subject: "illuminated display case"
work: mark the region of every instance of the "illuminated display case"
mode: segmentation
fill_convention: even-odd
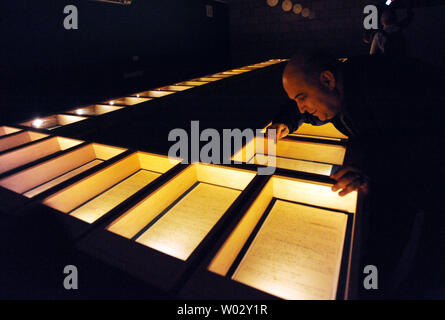
[[[177,83],[177,85],[194,86],[198,86],[203,85],[209,83],[209,81],[196,81],[190,80],[188,81]]]
[[[0,137],[14,133],[20,131],[21,129],[5,126],[0,126]]]
[[[215,78],[226,78],[231,77],[236,74],[225,73],[223,71],[222,73],[218,73],[210,75],[206,76],[208,77]]]
[[[230,70],[231,72],[242,73],[248,72],[251,71],[250,69],[246,68],[236,68],[238,69],[234,69]]]
[[[52,130],[61,127],[73,124],[80,121],[86,120],[88,118],[77,116],[66,115],[60,114],[50,116],[38,118],[36,119],[21,123],[22,126],[29,127],[36,129],[45,130]]]
[[[96,116],[119,110],[123,108],[118,106],[105,105],[95,104],[97,105],[93,105],[84,107],[80,107],[72,110],[66,111],[66,113],[71,114],[85,116]]]
[[[207,76],[205,77],[197,78],[190,80],[193,81],[197,81],[212,82],[220,80],[220,78],[210,77],[211,76]]]
[[[0,176],[3,176],[11,170],[30,164],[37,160],[47,157],[47,156],[56,154],[61,151],[67,150],[81,144],[83,141],[60,137],[48,137],[21,148],[5,152],[0,154]]]
[[[343,197],[331,191],[332,183],[308,180],[289,176],[274,175],[266,178],[262,188],[255,193],[252,201],[246,204],[241,213],[226,230],[209,254],[203,259],[180,293],[180,298],[191,299],[269,299],[313,300],[346,299],[353,297],[354,288],[357,284],[357,261],[358,257],[357,240],[359,202],[357,193],[353,192]]]
[[[91,117],[59,113],[59,114],[36,118],[16,125],[27,129],[31,128],[35,131],[57,135],[65,136],[82,139],[86,138],[91,134],[95,132],[97,128],[96,123]]]
[[[160,187],[147,195],[112,222],[99,230],[93,232],[80,242],[80,248],[113,264],[124,269],[147,282],[168,292],[201,255],[204,249],[213,243],[212,239],[215,233],[236,210],[254,184],[256,174],[254,171],[214,165],[196,163],[186,167]]]
[[[104,104],[107,104],[112,106],[114,105],[127,106],[131,106],[145,102],[151,100],[151,98],[133,97],[122,97],[120,98],[112,99],[104,102]]]
[[[335,127],[332,123],[328,123],[320,126],[312,126],[314,125],[304,123],[294,132],[290,134],[290,136],[305,137],[337,141],[343,141],[348,140],[348,137],[335,128]]]
[[[346,152],[346,147],[342,145],[298,140],[291,137],[279,140],[276,146],[270,139],[259,137],[255,137],[234,153],[232,160],[249,164],[258,164],[268,166],[273,166],[282,169],[294,171],[299,171],[321,175],[328,176],[340,166],[344,163]],[[270,146],[276,150],[269,151]]]
[[[0,138],[0,153],[5,151],[31,142],[36,141],[48,136],[49,135],[37,132],[27,131],[22,131],[18,130],[16,132]]]
[[[32,198],[50,194],[55,187],[72,178],[111,159],[124,152],[126,149],[93,143],[89,144],[82,144],[73,150],[51,159],[37,164],[1,179],[0,180],[0,193],[2,197],[8,205],[8,208],[16,210],[28,204]]]
[[[158,90],[173,91],[184,91],[193,88],[193,86],[185,85],[168,85],[170,86],[166,86],[158,88]]]
[[[125,205],[126,201],[141,190],[157,182],[166,173],[180,163],[179,159],[169,159],[165,156],[138,151],[124,157],[88,176],[51,195],[42,201],[42,211],[46,211],[59,217],[70,228],[70,232],[74,237],[88,230],[92,224],[104,219],[109,212],[120,206]]]
[[[316,127],[304,124],[299,130],[278,142],[275,155],[270,154],[267,140],[259,137],[249,141],[233,154],[232,160],[241,161],[242,165],[223,166],[198,163],[185,165],[178,159],[170,160],[165,156],[29,131],[0,126],[0,178],[0,194],[4,200],[18,206],[27,202],[28,213],[50,217],[60,222],[64,232],[75,239],[78,248],[117,267],[167,292],[175,292],[185,284],[180,293],[180,298],[225,298],[337,299],[353,297],[349,289],[353,280],[359,198],[355,192],[343,198],[331,191],[332,181],[326,177],[347,161],[346,137],[329,125]],[[243,74],[285,61],[278,59],[178,83],[89,106],[81,107],[46,118],[36,119],[21,124],[58,134],[57,130],[78,123],[90,121],[105,131],[114,128],[111,120],[105,125],[99,124],[107,117],[120,125],[116,135],[124,136],[126,127],[135,116],[151,114],[158,101],[168,101],[160,98],[205,84]],[[257,176],[257,168],[274,163],[278,169],[273,176]],[[150,100],[154,101],[139,108],[127,107]],[[192,91],[207,90],[203,87]]]
[[[247,71],[241,70],[230,70],[222,72],[222,74],[227,75],[235,75],[240,74],[245,72]]]
[[[348,141],[348,137],[342,133],[337,129],[335,127],[332,123],[328,123],[320,126],[315,126],[307,123],[303,123],[297,130],[293,132],[288,135],[290,137],[300,137],[313,139],[328,140],[342,142]],[[272,123],[269,123],[263,130],[265,131]]]
[[[140,92],[133,95],[131,96],[139,97],[143,97],[158,98],[170,95],[176,92],[172,91],[160,90],[147,90],[149,91]]]

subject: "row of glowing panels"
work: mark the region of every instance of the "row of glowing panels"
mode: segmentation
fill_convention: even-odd
[[[126,106],[130,106],[145,102],[153,99],[173,94],[177,92],[187,90],[192,88],[237,75],[285,61],[285,59],[273,59],[264,62],[218,73],[178,83],[133,94],[133,95],[105,101],[98,104],[88,106],[62,112],[70,115],[58,114],[39,118],[20,123],[22,126],[40,129],[50,130],[81,121],[85,120],[90,116],[98,116],[121,109]]]
[[[334,298],[335,294],[344,235],[344,216],[328,210],[334,209],[354,213],[356,202],[356,193],[346,197],[340,197],[331,191],[329,185],[278,176],[274,176],[251,206],[229,240],[222,248],[209,267],[211,271],[224,276],[233,264],[236,256],[258,222],[259,216],[273,199],[278,199],[268,218],[271,222],[263,225],[262,230],[268,226],[273,229],[294,208],[303,220],[289,220],[296,224],[285,223],[289,233],[281,232],[271,234],[265,231],[258,233],[259,240],[254,242],[241,263],[230,278],[282,298]],[[0,174],[59,151],[68,150],[64,154],[12,174],[0,180],[0,186],[15,192],[27,198],[31,198],[104,161],[110,161],[110,165],[51,195],[42,201],[45,205],[88,224],[93,223],[121,203],[180,163],[180,159],[172,160],[164,156],[140,152],[133,153],[117,161],[111,161],[126,149],[93,143],[84,143],[81,147],[82,141],[60,137],[51,137],[40,142],[0,155]],[[256,171],[244,170],[214,165],[194,164],[188,167],[107,226],[106,230],[137,242],[180,260],[186,261],[202,240],[239,196],[256,175]],[[322,270],[304,276],[306,283],[312,283],[315,278],[323,279],[324,295],[302,294],[301,288],[293,292],[291,283],[300,283],[302,279],[288,279],[284,270],[290,266],[275,267],[276,276],[266,277],[258,270],[264,263],[269,264],[280,256],[274,257],[259,253],[269,241],[295,241],[288,251],[275,253],[299,257],[304,247],[316,253],[320,249],[318,258],[327,260],[322,265],[329,265],[329,272]],[[313,225],[319,225],[324,218],[337,216],[342,221],[341,226],[336,232],[336,248],[326,254],[321,243],[298,244],[307,238],[302,230],[308,230],[312,215],[317,222]],[[292,230],[299,230],[303,232],[293,240],[288,237]],[[326,220],[322,228],[331,228],[330,222]],[[248,275],[250,268],[256,269],[252,277]],[[325,209],[313,209],[311,204]],[[300,263],[294,259],[295,268]],[[263,283],[268,278],[271,283]],[[269,235],[278,239],[269,239]]]
[[[322,140],[316,141],[301,141],[284,138],[278,141],[272,155],[269,150],[271,142],[266,139],[259,137],[255,137],[233,155],[232,160],[245,163],[271,166],[288,170],[305,172],[327,176],[331,174],[337,166],[343,165],[347,148],[341,145],[323,143]],[[4,153],[0,158],[0,174],[45,156],[63,150],[54,146],[50,147],[51,141],[58,141],[55,137],[37,144],[33,144],[29,147],[8,153],[9,149],[15,148],[45,138],[49,138],[47,134],[29,131],[20,131],[13,134],[0,138],[0,152]],[[7,127],[0,127],[3,130],[18,130],[18,129]],[[322,127],[313,127],[319,129]]]

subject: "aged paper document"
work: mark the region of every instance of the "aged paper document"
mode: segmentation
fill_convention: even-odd
[[[177,203],[163,216],[152,226],[137,239],[138,242],[167,254],[183,260],[186,260],[220,218],[235,200],[241,192],[241,191],[205,183],[200,183]]]
[[[331,164],[320,163],[316,162],[302,160],[290,158],[286,158],[278,156],[266,156],[262,154],[256,154],[253,160],[255,164],[269,165],[269,166],[273,164],[274,160],[276,164],[276,167],[285,169],[305,172],[323,175],[327,175],[327,176],[331,174],[332,166]]]
[[[253,287],[285,299],[335,299],[340,268],[344,240],[347,224],[347,215],[342,213],[307,206],[280,200],[277,200],[232,277],[233,279]]]
[[[69,214],[89,223],[93,222],[138,191],[161,175],[152,171],[140,170],[134,174],[98,196],[70,213]]]

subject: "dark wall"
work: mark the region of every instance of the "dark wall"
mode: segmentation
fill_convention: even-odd
[[[365,6],[370,4],[383,6],[384,0],[292,0],[293,5],[299,3],[304,7],[309,9],[315,14],[309,18],[305,18],[300,14],[283,11],[282,6],[283,0],[279,0],[276,6],[270,7],[266,0],[231,0],[230,5],[230,22],[231,56],[234,63],[242,64],[268,58],[285,58],[290,56],[299,48],[326,48],[331,52],[339,57],[343,57],[368,53],[370,46],[362,41],[364,29],[363,24],[364,17],[363,10]],[[412,55],[437,65],[441,64],[445,55],[445,44],[442,33],[445,26],[445,7],[440,0],[411,0],[415,15],[411,24],[406,31]],[[396,0],[393,6],[405,8],[409,0]],[[406,9],[398,10],[401,19],[406,15]]]
[[[177,0],[161,1],[133,0],[132,4],[127,6],[84,0],[55,0],[49,1],[13,0],[4,5],[1,22],[2,38],[1,62],[4,79],[2,89],[1,122],[18,121],[44,111],[60,110],[67,106],[91,103],[103,98],[118,96],[139,90],[186,79],[190,77],[224,69],[228,64],[228,10],[226,4],[208,0]],[[63,27],[64,7],[71,4],[77,6],[79,22],[77,30],[67,30]],[[214,16],[210,19],[206,14],[205,4],[212,4]]]

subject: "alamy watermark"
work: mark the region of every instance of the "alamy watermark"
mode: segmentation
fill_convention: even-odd
[[[78,288],[78,271],[76,266],[72,265],[68,265],[64,267],[63,273],[68,275],[64,278],[63,285],[66,290],[77,290]]]
[[[242,131],[239,129],[223,129],[221,146],[221,135],[216,129],[208,128],[200,132],[199,125],[199,121],[191,121],[191,125],[190,138],[187,131],[180,128],[176,128],[170,131],[167,140],[176,142],[170,148],[168,154],[169,159],[175,159],[179,158],[183,159],[183,163],[191,163],[198,162],[218,164],[239,164],[243,162],[238,158],[232,159],[232,150],[243,152],[246,157],[244,162],[247,162],[257,154],[263,154],[268,156],[256,158],[255,163],[261,165],[257,170],[259,175],[271,175],[275,172],[276,160],[276,129],[269,129],[266,136],[262,129],[253,129],[247,128]],[[206,142],[206,144],[200,148],[200,142]],[[243,141],[247,142],[246,143],[243,150]]]
[[[366,274],[366,275],[363,281],[363,285],[366,290],[374,289],[374,290],[378,289],[378,271],[376,266],[372,265],[366,265],[364,268],[363,273]]]
[[[66,30],[78,29],[78,10],[76,6],[74,5],[66,5],[64,8],[63,13],[66,14],[63,21],[63,25]]]
[[[370,30],[372,29],[377,30],[378,28],[378,10],[376,6],[374,5],[368,5],[364,7],[363,12],[366,15],[363,21],[363,25],[366,30]]]

